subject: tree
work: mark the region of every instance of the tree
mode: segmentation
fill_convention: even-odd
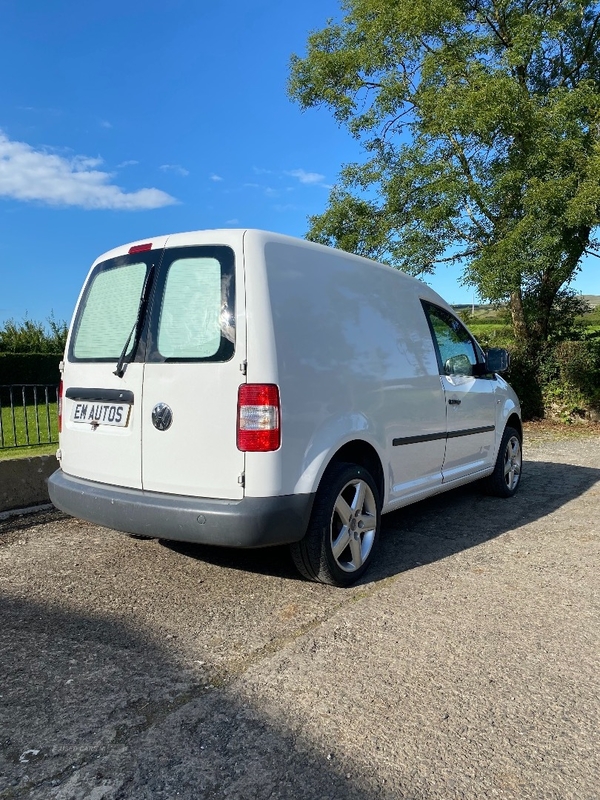
[[[0,332],[0,352],[25,353],[63,353],[68,331],[66,322],[56,320],[52,313],[47,320],[47,326],[43,323],[31,320],[26,317],[19,323],[12,319],[7,320]]]
[[[598,255],[598,243],[591,238],[600,221],[600,3],[585,0],[385,0],[345,0],[343,20],[310,35],[305,58],[292,57],[289,93],[304,109],[324,105],[364,144],[365,163],[345,165],[324,213],[311,218],[308,238],[374,257],[419,276],[432,272],[439,263],[458,262],[463,268],[463,280],[488,301],[509,303],[515,338],[531,350],[550,338],[553,317],[568,307],[569,286],[587,252]]]

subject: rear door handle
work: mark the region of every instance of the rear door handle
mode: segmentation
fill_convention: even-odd
[[[448,400],[448,404],[453,405],[459,405],[461,404],[461,400],[459,399],[453,398]]]

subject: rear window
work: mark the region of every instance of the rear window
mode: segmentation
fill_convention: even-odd
[[[69,359],[73,361],[118,361],[126,345],[125,360],[154,362],[177,361],[226,361],[232,357],[235,349],[235,287],[234,252],[230,247],[219,245],[174,248],[127,255],[102,262],[95,267],[87,284],[78,308],[70,343]]]
[[[166,248],[158,274],[152,300],[145,360],[150,363],[204,361],[223,362],[232,358],[235,350],[235,270],[234,251],[229,247],[220,245]]]
[[[80,306],[71,349],[72,356],[78,360],[105,360],[118,359],[136,321],[147,268],[146,263],[129,263],[102,270],[93,275]]]
[[[179,258],[169,265],[163,293],[161,310],[158,322],[157,346],[160,355],[167,359],[205,359],[213,357],[219,350],[221,343],[221,267],[217,258]]]

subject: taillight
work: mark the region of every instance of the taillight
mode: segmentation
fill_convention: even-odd
[[[63,383],[62,378],[59,383],[58,396],[57,400],[58,414],[58,433],[62,432],[62,412],[63,390]]]
[[[277,385],[271,384],[244,384],[239,387],[238,400],[237,446],[240,451],[263,452],[278,450],[281,442],[281,412],[279,390]]]

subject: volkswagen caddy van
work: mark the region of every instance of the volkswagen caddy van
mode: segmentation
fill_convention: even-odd
[[[49,480],[50,497],[58,509],[100,525],[140,536],[243,548],[289,543],[298,570],[309,579],[340,586],[349,585],[363,574],[375,552],[382,514],[472,481],[483,480],[488,491],[505,498],[514,494],[520,481],[522,430],[518,398],[499,373],[508,365],[506,350],[484,351],[442,298],[427,285],[388,266],[313,243],[263,231],[230,229],[201,231],[154,237],[110,250],[94,262],[78,300],[62,365],[59,469]]]

